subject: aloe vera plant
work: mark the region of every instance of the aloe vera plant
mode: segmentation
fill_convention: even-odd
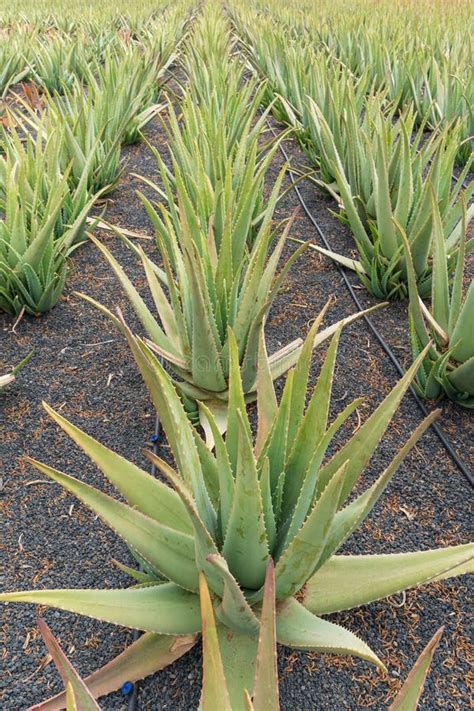
[[[380,298],[393,298],[407,295],[407,273],[403,250],[403,242],[395,223],[400,223],[408,239],[419,292],[424,295],[430,292],[432,280],[433,234],[434,217],[432,195],[435,196],[446,251],[447,269],[452,272],[466,227],[474,215],[474,206],[470,205],[466,220],[463,220],[463,200],[468,201],[474,192],[474,180],[462,189],[470,165],[468,161],[457,183],[452,187],[452,176],[458,144],[449,131],[435,135],[421,147],[423,125],[410,144],[410,133],[415,118],[412,110],[398,118],[396,126],[386,119],[384,112],[367,113],[371,126],[366,130],[355,121],[345,122],[346,127],[351,126],[352,138],[345,143],[347,153],[340,155],[330,128],[318,106],[310,98],[312,116],[318,127],[325,159],[335,176],[337,188],[331,190],[342,206],[342,220],[350,226],[360,257],[360,262],[348,259],[328,250],[318,249],[328,256],[355,270],[367,289]],[[472,248],[474,241],[470,240],[466,246]]]
[[[458,149],[456,155],[456,160],[459,164],[463,165],[471,161],[474,148],[474,77],[470,60],[443,55],[439,57],[430,56],[423,66],[418,66],[411,76],[415,73],[416,79],[421,85],[420,89],[413,93],[413,100],[419,116],[426,117],[431,128],[436,129],[439,124],[449,125],[454,122],[458,122],[459,128]]]
[[[213,433],[207,426],[207,418],[203,403],[217,416],[220,432],[225,431],[228,419],[229,377],[230,362],[228,329],[232,327],[237,343],[241,375],[246,401],[255,400],[260,338],[267,314],[289,269],[308,244],[301,245],[286,262],[277,275],[276,271],[291,224],[290,220],[276,242],[274,250],[269,251],[275,239],[271,221],[284,174],[282,170],[269,199],[261,224],[250,249],[246,245],[246,231],[237,230],[226,219],[221,244],[211,222],[207,233],[202,230],[198,218],[189,204],[168,210],[161,206],[163,221],[159,220],[153,207],[146,202],[149,214],[156,226],[157,238],[165,270],[158,267],[142,250],[120,235],[141,258],[150,292],[158,315],[156,319],[111,252],[98,239],[91,238],[109,263],[130,301],[146,332],[148,346],[168,362],[176,377],[175,383],[183,398],[192,421],[199,419],[206,430],[208,442],[213,443]],[[272,379],[276,379],[296,363],[303,342],[299,337],[272,354],[269,359]],[[331,335],[340,324],[347,324],[367,313],[370,309],[351,316],[325,329],[317,338],[315,344],[320,343]],[[112,312],[88,296],[79,294],[101,311],[122,331],[122,324]]]
[[[30,62],[30,77],[38,84],[43,87],[50,93],[61,92],[66,88],[71,88],[76,78],[81,75],[88,58],[81,42],[72,42],[70,37],[59,35],[48,41],[40,41],[33,47]]]
[[[109,191],[118,183],[122,170],[120,155],[120,142],[128,117],[123,117],[120,125],[116,124],[114,133],[110,132],[110,121],[109,108],[105,109],[100,105],[101,97],[95,104],[93,91],[87,94],[77,80],[70,89],[65,89],[63,95],[45,97],[46,114],[42,117],[38,116],[34,110],[26,104],[24,116],[14,115],[18,122],[35,133],[42,133],[44,141],[52,131],[61,134],[60,153],[61,170],[66,171],[69,167],[68,182],[73,187],[77,186],[86,168],[88,169],[87,189],[91,194],[101,191]]]
[[[275,561],[276,641],[290,647],[358,656],[384,669],[378,655],[353,633],[321,617],[329,612],[353,608],[431,580],[440,580],[474,570],[474,544],[417,552],[386,555],[335,555],[340,546],[371,511],[397,469],[437,414],[430,414],[411,435],[375,483],[354,498],[349,498],[407,389],[424,353],[358,430],[326,463],[323,456],[338,430],[361,401],[350,403],[328,427],[330,395],[340,331],[335,332],[313,393],[305,409],[311,354],[318,323],[308,336],[295,369],[289,374],[278,405],[262,341],[258,382],[258,430],[254,445],[245,405],[236,341],[230,333],[231,369],[228,430],[224,440],[210,411],[206,413],[215,437],[215,453],[208,451],[190,422],[174,386],[150,348],[127,330],[128,341],[157,409],[176,463],[176,470],[153,453],[147,452],[167,483],[153,477],[88,436],[46,405],[47,412],[96,464],[124,499],[125,503],[43,463],[29,459],[33,466],[76,496],[120,536],[144,565],[145,573],[123,568],[141,583],[126,589],[104,590],[77,589],[22,591],[1,594],[2,601],[44,604],[147,632],[124,653],[136,679],[142,663],[145,674],[170,662],[169,652],[191,647],[202,628],[201,606],[210,607],[200,574],[204,574],[213,598],[221,656],[231,707],[245,710],[244,691],[251,693],[257,669],[258,634],[263,634],[261,607],[270,557]],[[110,664],[106,673],[95,672],[93,683],[103,693],[111,689]],[[151,648],[144,661],[138,642]]]
[[[265,213],[264,182],[271,162],[285,133],[265,141],[267,115],[257,116],[263,88],[251,81],[244,89],[238,88],[242,70],[238,68],[230,76],[229,100],[225,102],[217,91],[212,92],[205,103],[196,102],[195,91],[187,91],[180,104],[179,117],[170,103],[168,107],[167,135],[171,164],[169,169],[156,148],[150,147],[156,158],[164,190],[150,180],[145,181],[167,205],[172,205],[179,199],[186,208],[192,222],[199,221],[201,230],[207,231],[212,228],[218,250],[226,231],[232,231],[232,240],[239,244],[243,240],[252,244]],[[152,203],[141,197],[157,229],[165,236],[167,227]],[[168,211],[176,224],[177,210]]]
[[[86,219],[95,200],[101,194],[91,195],[87,187],[90,161],[85,164],[75,186],[69,184],[71,165],[63,172],[61,149],[63,135],[59,129],[46,132],[47,119],[39,118],[39,131],[34,135],[27,133],[24,138],[21,132],[11,127],[7,132],[2,126],[1,135],[4,153],[0,158],[0,309],[16,315],[24,309],[31,314],[37,314],[50,310],[57,302],[62,292],[68,269],[68,257],[84,237]]]
[[[440,215],[433,195],[434,238],[433,277],[431,299],[431,307],[427,307],[418,294],[412,257],[403,230],[399,226],[405,245],[405,254],[407,263],[409,294],[409,317],[413,357],[417,357],[422,349],[428,345],[429,349],[422,362],[415,381],[418,390],[423,397],[430,399],[439,397],[443,392],[460,405],[470,409],[474,408],[474,282],[471,281],[463,301],[463,287],[466,239],[462,239],[458,253],[455,272],[452,284],[448,273],[446,249]]]
[[[335,178],[320,146],[321,140],[311,115],[308,96],[320,107],[333,133],[338,148],[348,140],[347,132],[341,125],[341,117],[347,110],[348,103],[354,108],[354,115],[360,117],[363,109],[365,96],[371,89],[368,72],[363,72],[356,78],[342,62],[336,62],[321,46],[317,49],[310,43],[304,33],[288,43],[288,26],[275,27],[274,18],[260,17],[258,23],[239,24],[239,29],[245,33],[246,48],[256,69],[268,80],[264,86],[263,100],[278,120],[291,126],[294,134],[304,151],[316,164],[323,183],[332,184]],[[260,23],[264,24],[265,32],[260,31]]]
[[[24,56],[27,50],[25,41],[9,38],[0,42],[0,98],[4,98],[9,88],[20,81],[27,76],[29,70],[28,61]]]
[[[295,251],[277,276],[276,271],[289,229],[290,222],[279,237],[274,250],[270,252],[274,237],[271,220],[283,177],[283,171],[274,187],[266,207],[266,212],[250,251],[247,246],[245,231],[235,232],[226,220],[220,245],[211,224],[205,233],[190,205],[180,204],[178,213],[174,204],[168,209],[161,207],[162,222],[151,205],[147,204],[149,214],[156,226],[158,244],[164,264],[164,272],[138,248],[158,316],[157,320],[109,250],[97,240],[93,240],[113,269],[146,331],[150,346],[166,360],[180,380],[178,387],[185,398],[190,414],[202,416],[202,409],[198,403],[205,402],[225,423],[227,410],[229,371],[229,351],[228,328],[233,328],[237,340],[244,392],[249,395],[255,392],[259,335],[266,316],[286,274],[306,245]],[[271,356],[272,377],[278,377],[294,363],[302,339],[297,339]],[[120,328],[120,323],[112,313],[90,298],[88,300],[100,309]],[[168,292],[167,296],[160,282],[164,282]]]
[[[87,186],[92,155],[85,164],[81,173],[77,170],[77,180],[69,181],[71,164],[63,171],[62,148],[64,135],[59,128],[47,129],[47,119],[44,117],[39,120],[38,131],[33,134],[25,130],[25,126],[4,128],[0,126],[0,140],[4,155],[0,156],[0,211],[5,213],[8,193],[7,184],[14,174],[18,193],[26,203],[31,204],[37,217],[41,217],[50,194],[54,193],[61,178],[66,174],[68,187],[63,197],[63,201],[54,228],[55,236],[60,237],[66,229],[74,224],[78,217],[82,218],[73,241],[77,242],[85,239],[84,233],[87,211],[94,199]]]
[[[34,315],[48,311],[56,304],[63,290],[68,268],[67,259],[81,235],[86,218],[94,201],[94,196],[81,205],[80,211],[76,211],[75,197],[68,185],[68,176],[47,170],[47,151],[43,156],[37,154],[38,162],[28,174],[21,159],[13,163],[6,161],[6,165],[11,168],[0,196],[0,309],[18,315],[23,309]],[[69,205],[75,219],[69,224],[63,223],[63,208]],[[29,150],[24,155],[28,161],[33,157]],[[82,201],[81,190],[78,186],[78,200]]]
[[[160,85],[161,67],[159,58],[153,58],[136,51],[129,51],[119,54],[110,51],[106,53],[104,64],[86,64],[83,78],[86,88],[76,78],[70,86],[62,85],[63,95],[47,94],[45,100],[46,116],[38,116],[36,111],[23,102],[27,114],[22,116],[13,113],[19,123],[47,138],[52,131],[62,135],[59,153],[62,171],[69,169],[69,184],[75,187],[79,184],[87,167],[87,189],[92,193],[111,190],[117,183],[123,169],[120,152],[121,144],[138,140],[141,130],[161,109],[155,102]],[[122,81],[125,74],[127,82]]]
[[[138,142],[141,131],[152,118],[158,114],[160,106],[156,103],[161,89],[162,77],[167,65],[162,63],[160,55],[154,56],[131,49],[107,52],[104,63],[90,64],[87,68],[85,79],[88,91],[94,94],[94,106],[101,116],[104,124],[104,133],[112,138],[116,135],[120,135],[120,142],[126,144]],[[127,82],[122,81],[125,75]]]

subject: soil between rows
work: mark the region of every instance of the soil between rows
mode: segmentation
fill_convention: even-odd
[[[47,417],[40,404],[43,399],[106,445],[146,468],[147,461],[141,452],[154,428],[154,411],[125,344],[106,319],[72,293],[81,290],[112,308],[120,304],[133,328],[140,330],[114,278],[92,244],[77,249],[63,299],[53,311],[40,319],[24,318],[12,333],[13,318],[1,315],[2,342],[0,370],[19,361],[34,346],[34,357],[1,401],[3,484],[1,495],[5,524],[2,589],[126,586],[130,580],[112,565],[111,558],[134,564],[126,547],[71,496],[64,493],[23,461],[26,453],[111,493],[100,475]],[[447,626],[419,708],[468,709],[469,690],[468,579],[463,578],[410,591],[405,596],[329,617],[351,629],[373,647],[389,668],[389,677],[354,659],[280,650],[281,694],[282,710],[385,709],[420,651],[440,624]],[[471,490],[432,432],[428,432],[405,463],[364,525],[350,538],[343,552],[372,553],[422,549],[467,542],[471,536]],[[308,250],[293,268],[270,314],[266,332],[269,352],[305,333],[330,294],[336,298],[326,324],[354,312],[352,301],[334,265]],[[62,688],[52,664],[44,665],[46,652],[36,629],[36,608],[10,605],[2,610],[5,671],[2,708],[8,711],[24,709]],[[348,328],[341,338],[331,416],[356,397],[363,395],[366,401],[338,438],[339,445],[395,384],[396,373],[362,321]],[[117,654],[131,641],[131,633],[114,626],[51,610],[41,611],[78,670],[85,675]],[[198,706],[201,675],[199,648],[182,660],[140,684],[139,709],[177,711]],[[134,191],[141,186],[132,172],[156,179],[155,162],[144,143],[124,150],[129,162],[119,188],[110,196],[105,217],[114,224],[146,234],[152,234],[144,210]],[[421,420],[413,399],[407,396],[360,485],[370,484]],[[334,203],[310,185],[303,185],[304,196],[334,247],[349,253],[353,246],[348,231],[327,211]],[[410,358],[404,303],[393,303],[372,318],[405,365]],[[465,462],[472,458],[472,416],[447,401],[441,402],[443,425]],[[137,285],[146,284],[141,267],[120,241],[104,231],[99,233]],[[299,213],[291,235],[308,241],[317,238],[309,220]],[[120,711],[128,701],[118,692],[100,702],[105,711]],[[279,205],[277,218],[287,217],[299,204],[293,190]],[[164,134],[157,121],[147,131],[148,140],[164,149]],[[313,385],[325,348],[315,355],[312,373]],[[296,146],[287,141],[296,163],[304,161]],[[359,295],[367,305],[376,302],[361,288]],[[279,169],[280,156],[275,160],[269,185]],[[146,250],[156,255],[152,242],[143,241]],[[286,255],[295,248],[288,243]]]

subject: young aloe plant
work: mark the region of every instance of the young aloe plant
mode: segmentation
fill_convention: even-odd
[[[71,88],[65,88],[63,95],[45,95],[45,113],[39,117],[35,110],[24,103],[25,112],[21,115],[15,111],[14,116],[18,123],[25,126],[25,130],[31,130],[35,133],[42,133],[45,141],[52,132],[57,132],[61,137],[59,156],[63,173],[69,168],[68,184],[75,188],[82,179],[83,173],[87,167],[87,190],[91,193],[111,190],[119,180],[122,169],[120,158],[120,142],[129,116],[122,117],[122,124],[115,122],[113,132],[111,127],[110,105],[103,105],[105,94],[100,96],[92,90],[86,93],[82,84],[76,80]]]
[[[322,47],[316,48],[304,36],[291,43],[288,42],[288,27],[275,27],[274,19],[266,17],[246,27],[247,49],[257,70],[268,79],[263,96],[264,102],[270,106],[277,119],[290,125],[303,150],[317,166],[323,184],[331,185],[336,180],[331,166],[326,160],[321,145],[321,138],[312,117],[308,97],[320,107],[332,131],[338,150],[342,153],[342,146],[350,141],[349,133],[341,121],[349,105],[353,108],[355,117],[359,118],[363,110],[366,94],[371,89],[366,70],[356,77],[340,62],[335,61]],[[261,29],[261,20],[266,30]]]
[[[435,130],[440,124],[447,125],[457,122],[460,130],[456,160],[461,165],[471,162],[474,149],[474,77],[470,60],[466,54],[466,60],[453,59],[453,55],[448,56],[444,53],[439,57],[435,57],[430,53],[429,61],[425,62],[425,66],[417,66],[411,76],[411,80],[422,84],[419,91],[413,94],[413,100],[419,116],[427,118],[430,126]]]
[[[11,86],[19,82],[27,76],[29,70],[28,59],[24,56],[27,51],[25,36],[19,35],[0,41],[0,98],[3,99]]]
[[[121,143],[128,144],[137,142],[145,125],[159,113],[161,107],[156,103],[161,87],[161,82],[166,65],[162,66],[160,56],[154,57],[147,55],[136,49],[118,51],[106,52],[105,63],[90,64],[87,68],[85,79],[88,93],[92,93],[94,97],[94,106],[104,117],[104,133],[112,139],[118,134]],[[122,81],[125,76],[127,81]]]
[[[107,51],[104,64],[86,65],[83,78],[86,88],[76,78],[70,86],[63,85],[63,94],[46,94],[46,117],[38,117],[35,111],[23,101],[26,115],[16,117],[20,123],[25,124],[36,133],[44,134],[47,138],[52,131],[60,132],[62,139],[60,147],[61,168],[64,172],[70,165],[69,183],[75,187],[81,181],[84,170],[88,168],[87,190],[97,192],[104,189],[111,190],[117,183],[121,174],[120,145],[138,140],[141,130],[161,109],[155,102],[162,70],[159,59],[144,55],[140,51],[124,50],[122,54]],[[127,76],[127,82],[123,82],[123,76]]]
[[[151,148],[157,161],[164,190],[151,181],[142,179],[170,207],[179,199],[188,212],[190,223],[197,219],[205,232],[209,231],[211,221],[217,248],[219,249],[225,231],[232,231],[232,240],[240,244],[243,240],[252,243],[265,214],[264,183],[271,162],[285,133],[264,143],[267,115],[257,116],[262,90],[253,82],[240,90],[241,68],[237,67],[230,76],[235,90],[227,103],[214,91],[205,104],[197,102],[191,88],[181,100],[179,120],[174,108],[169,103],[167,133],[172,169],[168,168],[157,149]],[[166,236],[167,227],[155,205],[140,195],[156,229]],[[177,229],[178,212],[170,208],[169,213]]]
[[[470,283],[466,296],[463,301],[463,284],[466,244],[465,237],[461,240],[452,287],[447,267],[447,253],[438,206],[433,195],[433,236],[434,244],[432,289],[430,309],[425,305],[418,293],[413,261],[407,240],[400,225],[399,230],[404,240],[407,265],[409,293],[409,318],[413,355],[415,359],[428,344],[428,350],[417,374],[415,384],[421,395],[428,399],[437,398],[444,392],[450,398],[462,406],[470,409],[474,408],[474,282]],[[466,233],[464,216],[462,232]]]
[[[261,615],[269,558],[275,560],[276,642],[296,648],[358,656],[384,669],[382,661],[360,638],[321,615],[362,605],[434,579],[440,580],[474,570],[474,544],[418,552],[387,555],[335,555],[340,546],[368,515],[403,460],[438,413],[430,414],[408,439],[373,485],[348,500],[391,420],[420,363],[424,353],[351,438],[326,463],[323,458],[337,431],[361,401],[350,403],[328,427],[328,414],[339,332],[333,337],[311,398],[305,409],[311,355],[317,326],[312,327],[294,370],[288,375],[280,403],[276,399],[262,338],[258,382],[258,430],[254,445],[245,405],[236,340],[230,333],[229,426],[224,440],[210,411],[206,413],[215,437],[215,453],[208,450],[191,424],[171,380],[147,345],[127,331],[130,345],[159,414],[176,462],[176,470],[148,451],[169,486],[103,446],[45,405],[47,412],[95,462],[125,500],[121,502],[72,477],[33,459],[30,463],[89,507],[128,544],[147,572],[129,572],[141,583],[127,589],[101,590],[79,589],[22,591],[1,594],[1,601],[43,604],[145,631],[143,644],[156,644],[156,651],[147,655],[145,673],[169,661],[169,650],[192,644],[202,628],[200,574],[204,574],[214,599],[218,638],[230,701],[234,710],[247,709],[243,690],[251,693],[257,669],[258,634],[262,634]],[[141,656],[132,646],[125,653],[137,679]],[[109,684],[99,672],[94,679],[102,690]],[[167,647],[160,650],[165,634]]]

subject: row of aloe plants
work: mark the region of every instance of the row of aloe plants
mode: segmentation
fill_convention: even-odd
[[[144,41],[125,34],[118,43],[109,44],[99,58],[89,57],[78,74],[73,71],[70,62],[72,55],[57,54],[53,41],[45,50],[44,71],[40,84],[24,85],[25,95],[9,94],[16,103],[7,105],[4,123],[0,128],[0,309],[15,314],[25,311],[35,315],[50,310],[60,298],[68,270],[70,253],[85,239],[86,221],[93,205],[116,186],[123,169],[120,146],[140,140],[143,127],[161,110],[158,101],[168,67],[185,32],[189,9],[185,4],[164,15],[161,33]]]
[[[399,109],[413,102],[417,121],[425,123],[427,130],[434,130],[441,124],[459,123],[461,136],[456,159],[462,165],[469,159],[474,145],[474,78],[472,72],[472,49],[473,19],[469,3],[462,0],[456,3],[456,12],[442,1],[428,4],[423,2],[409,5],[384,1],[371,6],[364,2],[355,3],[349,8],[345,2],[325,0],[316,7],[310,3],[300,4],[300,12],[296,12],[280,0],[264,0],[251,4],[266,18],[271,14],[283,23],[290,38],[303,41],[305,45],[320,50],[349,70],[356,77],[368,82],[374,90],[383,90]]]
[[[304,244],[288,258],[278,272],[281,257],[292,223],[274,225],[275,208],[281,198],[286,166],[281,170],[269,194],[264,195],[265,182],[272,160],[285,133],[274,139],[266,126],[266,115],[258,116],[259,106],[264,88],[255,80],[244,80],[245,65],[241,57],[226,61],[235,44],[220,14],[212,15],[187,49],[183,64],[190,81],[179,104],[179,118],[170,101],[165,126],[168,139],[170,168],[157,150],[153,149],[161,179],[160,184],[144,181],[157,199],[139,195],[154,228],[162,268],[127,238],[121,237],[142,261],[157,316],[152,312],[106,246],[94,240],[112,267],[140,319],[153,350],[168,362],[191,418],[201,423],[212,441],[206,413],[209,408],[218,419],[221,431],[226,427],[229,386],[229,328],[236,338],[244,390],[248,403],[255,399],[260,330],[287,273],[304,249]],[[300,337],[269,356],[272,378],[278,377],[295,364],[303,345]],[[336,323],[318,338],[320,343],[338,328]],[[116,323],[118,317],[87,297]]]
[[[277,118],[293,127],[303,149],[316,170],[315,183],[334,197],[339,208],[338,216],[351,230],[359,256],[358,260],[318,247],[319,251],[357,273],[364,286],[378,298],[398,298],[410,296],[410,327],[415,354],[428,334],[439,345],[428,353],[417,377],[417,388],[424,397],[436,397],[444,392],[464,407],[474,407],[474,340],[468,324],[474,318],[472,288],[463,302],[462,296],[465,258],[474,245],[467,235],[469,223],[474,215],[474,180],[467,182],[474,158],[472,147],[460,174],[452,180],[460,144],[465,146],[461,122],[445,126],[439,123],[430,135],[425,134],[430,119],[420,113],[412,102],[401,108],[400,101],[394,101],[386,89],[375,84],[370,70],[356,74],[330,52],[323,42],[318,48],[304,36],[292,37],[285,22],[277,23],[274,16],[254,11],[244,5],[232,13],[255,69],[269,79],[263,101],[272,107]],[[430,310],[418,301],[435,294]],[[436,304],[441,300],[444,305],[442,314]],[[264,32],[254,31],[264,23]],[[416,316],[421,307],[424,316]]]
[[[150,451],[146,454],[162,475],[157,479],[86,434],[46,404],[46,412],[95,463],[119,494],[120,500],[37,460],[28,461],[88,507],[125,542],[140,568],[119,564],[133,580],[129,588],[42,590],[3,593],[1,600],[48,605],[145,632],[123,654],[80,683],[42,623],[42,631],[62,671],[70,707],[96,708],[94,698],[160,669],[186,653],[202,635],[204,654],[202,709],[279,709],[275,645],[357,656],[385,671],[385,664],[369,646],[350,631],[324,618],[325,614],[353,608],[421,584],[473,571],[474,545],[464,545],[412,553],[347,556],[336,552],[371,512],[400,465],[438,414],[433,412],[416,429],[371,486],[355,492],[426,351],[348,441],[329,458],[325,454],[361,401],[355,399],[330,423],[329,412],[339,339],[344,322],[321,330],[327,307],[318,315],[305,339],[268,358],[263,330],[269,305],[299,249],[274,279],[288,227],[273,226],[274,208],[281,193],[281,174],[267,199],[263,192],[269,161],[276,149],[256,111],[263,90],[256,82],[248,89],[240,60],[230,58],[234,44],[220,11],[207,6],[188,43],[183,65],[189,77],[179,120],[170,104],[167,127],[171,157],[171,168],[157,155],[162,185],[154,186],[157,202],[141,196],[155,229],[162,267],[128,242],[141,258],[159,318],[154,317],[109,250],[94,240],[118,277],[143,324],[146,338],[132,334],[119,310],[116,315],[86,297],[113,320],[127,342],[158,413],[174,458],[174,467]],[[414,709],[439,632],[418,662],[392,708]],[[331,337],[314,391],[308,392],[314,347]],[[286,370],[290,370],[279,401],[272,381]],[[34,708],[63,708],[66,694]],[[257,429],[252,429],[249,403],[257,400]],[[174,376],[161,364],[166,359]],[[196,190],[203,179],[207,190]]]
[[[173,51],[175,44],[175,31],[170,31],[175,23],[184,20],[179,4],[172,6],[153,3],[147,9],[143,3],[141,18],[135,7],[133,15],[121,13],[120,3],[115,4],[113,9],[106,4],[90,6],[88,14],[84,12],[84,3],[77,3],[76,8],[66,7],[64,0],[62,12],[57,2],[57,11],[52,15],[50,7],[47,12],[39,12],[34,16],[33,7],[28,8],[28,18],[18,18],[18,9],[14,18],[10,18],[0,2],[0,16],[2,23],[2,32],[0,36],[0,96],[5,100],[8,90],[20,81],[32,81],[50,91],[62,92],[73,84],[74,80],[87,74],[89,66],[104,61],[106,53],[112,50],[123,52],[124,44],[140,45],[146,52],[164,55],[166,47],[171,44],[169,51]],[[35,9],[40,10],[36,2]]]

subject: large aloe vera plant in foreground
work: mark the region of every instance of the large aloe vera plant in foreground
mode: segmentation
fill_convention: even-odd
[[[176,462],[175,469],[152,453],[147,453],[165,478],[165,484],[100,444],[46,405],[47,412],[95,462],[125,501],[120,501],[72,477],[35,460],[28,460],[41,472],[74,494],[121,537],[144,567],[144,573],[126,568],[138,583],[126,589],[77,589],[23,591],[1,594],[2,601],[45,604],[146,632],[114,662],[85,681],[95,695],[115,689],[119,676],[132,681],[165,666],[191,648],[201,631],[202,573],[206,578],[218,622],[217,635],[230,703],[235,710],[249,708],[244,696],[253,689],[266,576],[270,558],[274,561],[276,611],[275,634],[278,643],[295,648],[358,656],[384,670],[384,665],[375,652],[352,632],[323,618],[325,614],[359,606],[431,580],[439,580],[473,570],[474,545],[389,555],[336,555],[337,550],[369,514],[407,453],[411,450],[437,414],[431,414],[419,426],[372,485],[349,499],[410,383],[424,353],[366,421],[327,462],[324,453],[360,401],[352,402],[328,425],[329,404],[340,330],[332,339],[311,398],[305,408],[313,343],[319,320],[308,335],[295,368],[288,375],[281,399],[277,404],[262,336],[257,383],[258,427],[254,443],[246,410],[235,337],[229,332],[230,373],[228,430],[224,441],[210,412],[207,416],[215,438],[215,452],[209,451],[191,424],[175,388],[154,353],[127,330],[128,341],[159,414]],[[53,702],[43,708],[61,708]]]

